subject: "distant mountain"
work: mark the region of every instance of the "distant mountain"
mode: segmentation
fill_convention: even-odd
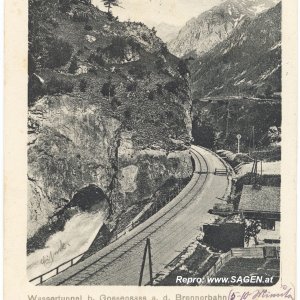
[[[174,39],[177,35],[181,27],[165,23],[161,23],[154,27],[155,28],[157,32],[157,36],[159,37],[166,43]]]
[[[168,43],[168,45],[170,52],[179,57],[188,56],[186,55],[200,56],[207,52],[219,43],[229,37],[235,28],[249,18],[253,18],[258,14],[274,6],[278,3],[278,0],[228,0],[199,15],[199,16],[188,21],[185,26],[181,29],[176,37]]]
[[[233,34],[226,40],[219,44],[213,49],[201,57],[193,61],[191,68],[193,87],[193,98],[195,99],[209,96],[226,95],[249,95],[263,97],[272,97],[281,91],[281,2],[274,7],[252,19],[246,21],[235,29]]]

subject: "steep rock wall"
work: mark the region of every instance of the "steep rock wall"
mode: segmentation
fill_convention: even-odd
[[[119,22],[86,1],[44,0],[29,0],[29,82],[28,97],[29,109],[28,128],[29,132],[28,149],[28,237],[38,241],[40,228],[47,229],[52,226],[52,220],[73,198],[77,192],[90,185],[94,185],[94,189],[100,188],[113,206],[113,219],[128,206],[149,197],[170,177],[187,178],[191,172],[191,162],[187,151],[191,137],[191,102],[188,71],[184,66],[184,62],[173,56],[155,33],[142,23],[132,22]]]
[[[121,199],[124,199],[129,205],[137,201],[141,201],[150,197],[165,181],[171,177],[174,177],[178,179],[188,178],[192,173],[192,164],[189,150],[182,150],[169,152],[163,149],[156,147],[152,147],[156,149],[135,149],[131,140],[131,134],[127,132],[123,132],[121,135],[121,142],[118,151],[119,164],[118,181],[119,185],[118,190]]]
[[[29,167],[28,172],[29,183],[28,196],[28,235],[31,236],[39,227],[47,222],[49,217],[54,214],[57,210],[71,200],[76,191],[90,184],[95,184],[107,192],[114,169],[112,162],[116,149],[120,126],[120,122],[116,119],[103,116],[96,105],[88,105],[77,98],[65,95],[54,97],[45,97],[36,103],[29,111],[29,137],[28,160]]]
[[[82,188],[91,184],[97,185],[108,195],[113,195],[113,206],[123,208],[148,198],[170,177],[180,178],[188,178],[192,172],[192,165],[189,152],[182,142],[177,141],[183,150],[170,151],[157,147],[143,149],[135,147],[131,139],[132,133],[121,128],[121,123],[116,119],[103,116],[100,106],[87,104],[80,99],[68,95],[45,97],[39,100],[29,111],[28,160],[29,165],[28,174],[28,237],[32,237],[41,226],[46,224],[51,217],[71,200],[76,192]]]

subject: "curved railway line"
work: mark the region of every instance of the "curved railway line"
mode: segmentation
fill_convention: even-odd
[[[178,255],[178,251],[182,251],[197,235],[201,222],[205,222],[209,217],[206,210],[213,205],[212,201],[201,201],[205,193],[204,189],[211,185],[214,178],[218,181],[222,180],[221,191],[217,190],[221,187],[213,189],[217,194],[217,196],[223,196],[227,186],[227,178],[213,175],[213,168],[219,160],[219,166],[223,164],[218,158],[202,148],[193,146],[191,150],[195,165],[194,173],[191,180],[186,186],[173,200],[151,217],[124,236],[86,259],[67,269],[61,273],[45,281],[43,285],[138,285],[139,275],[146,238],[150,238],[152,247],[153,274],[156,274]],[[145,278],[142,283],[145,284],[149,281],[147,277],[147,265],[144,270]],[[208,156],[211,162],[206,161]]]

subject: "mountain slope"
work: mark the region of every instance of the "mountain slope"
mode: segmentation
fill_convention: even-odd
[[[178,59],[169,53],[165,46],[154,32],[141,23],[119,22],[114,18],[91,5],[89,0],[29,0],[29,75],[28,98],[29,105],[28,118],[28,238],[33,237],[42,228],[57,218],[57,213],[73,200],[76,194],[86,188],[92,198],[97,196],[94,190],[99,189],[103,191],[103,201],[109,200],[110,208],[116,216],[135,204],[145,201],[166,181],[171,178],[188,178],[193,170],[188,150],[191,130],[191,103],[188,85],[189,78]]]
[[[274,93],[281,91],[281,2],[273,8],[261,14],[254,19],[249,20],[237,28],[232,35],[209,52],[200,58],[195,60],[191,65],[192,72],[193,100],[209,96],[225,95],[232,96],[241,94],[251,96],[267,97],[272,97]]]
[[[161,23],[154,27],[155,28],[157,32],[157,36],[159,37],[166,43],[174,39],[177,35],[180,29],[180,27],[173,25],[165,23]]]
[[[170,52],[179,57],[188,56],[186,55],[200,56],[207,52],[219,43],[229,37],[236,27],[243,23],[247,18],[252,18],[263,11],[275,5],[276,0],[228,0],[199,15],[197,18],[194,18],[187,22],[185,26],[180,30],[176,38],[169,42],[168,45]]]

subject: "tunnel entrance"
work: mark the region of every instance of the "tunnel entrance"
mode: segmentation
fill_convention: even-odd
[[[75,194],[69,204],[70,207],[78,206],[80,209],[84,211],[88,211],[93,207],[96,205],[104,205],[108,204],[109,206],[109,202],[108,198],[101,188],[96,185],[92,184],[89,185],[81,189],[77,192]]]
[[[194,140],[194,144],[205,147],[211,149],[213,149],[215,141],[215,135],[214,128],[209,124],[202,123],[198,120],[193,120],[192,127],[192,135]]]

